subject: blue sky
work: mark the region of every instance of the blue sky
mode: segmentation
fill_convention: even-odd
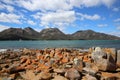
[[[79,30],[85,30],[90,29],[99,32],[120,36],[120,0],[0,0],[0,31],[11,27],[18,28],[32,27],[34,29],[39,32],[40,31],[45,28],[52,28],[56,27],[66,33],[73,33]]]

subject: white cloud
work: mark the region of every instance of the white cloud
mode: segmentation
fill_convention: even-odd
[[[93,0],[95,1],[91,0],[70,0],[71,4],[72,5],[76,7],[89,7],[98,6],[100,4],[100,0]]]
[[[99,24],[96,26],[101,27],[107,27],[109,25],[105,24]]]
[[[8,26],[5,26],[0,24],[0,32],[11,27]]]
[[[116,27],[118,28],[116,29],[120,30],[120,25]]]
[[[54,11],[59,10],[67,10],[71,9],[71,7],[68,3],[67,4],[68,0],[53,0],[55,1],[51,0],[26,0],[28,1],[24,0],[20,0],[16,1],[17,4],[22,7],[26,8],[26,9],[31,11],[42,10],[40,11],[50,10]]]
[[[7,4],[7,5],[0,3],[0,10],[4,10],[5,9],[9,12],[13,12],[14,11],[14,7],[10,5]]]
[[[42,11],[49,11],[47,10],[51,11],[64,10],[70,10],[74,8],[72,7],[82,7],[80,8],[85,7],[92,7],[102,5],[106,5],[104,6],[111,7],[113,5],[116,0],[53,0],[55,1],[51,0],[3,0],[1,1],[7,4],[11,4],[14,5],[19,6],[28,10],[33,11],[41,10]]]
[[[40,19],[43,14],[43,13],[38,12],[35,14],[31,15],[32,17],[36,19]]]
[[[53,26],[51,27],[58,27],[62,30],[66,28],[64,27],[72,23],[76,20],[75,12],[73,11],[59,11],[57,12],[50,12],[42,14],[42,16],[40,16],[40,22],[41,20],[40,25],[42,26],[49,27]]]
[[[53,23],[59,23],[63,22],[66,23],[70,23],[74,21],[75,21],[75,12],[73,11],[61,11],[59,12],[52,12],[45,14],[42,15],[41,20],[42,22]]]
[[[116,23],[117,30],[120,30],[120,23],[118,23],[117,25]]]
[[[4,3],[9,4],[14,4],[14,1],[16,0],[0,0]]]
[[[107,34],[116,35],[114,36],[119,36],[120,38],[120,31],[112,31],[114,32],[110,32]]]
[[[36,23],[34,21],[30,20],[26,21],[28,22],[28,24],[32,25],[36,25]]]
[[[21,23],[19,19],[20,19],[20,15],[19,17],[18,15],[9,13],[9,14],[4,13],[0,13],[0,22],[5,22],[12,23],[16,23],[20,24]]]
[[[116,0],[100,0],[101,2],[101,4],[103,4],[108,7],[110,7],[114,4]]]
[[[114,0],[70,0],[71,5],[77,7],[91,7],[95,6],[104,5],[108,7],[112,6],[112,4],[116,1]]]
[[[120,18],[118,18],[113,21],[115,22],[120,22]]]
[[[54,27],[58,26],[62,28],[60,29],[65,28],[62,26],[68,25],[75,21],[77,17],[80,17],[80,20],[86,20],[84,19],[91,20],[97,20],[101,19],[101,16],[97,14],[93,14],[93,15],[79,13],[79,16],[75,11],[71,11],[74,10],[74,7],[80,8],[89,7],[94,7],[102,5],[109,7],[111,7],[115,1],[116,0],[53,0],[55,1],[51,0],[1,0],[0,2],[2,2],[5,6],[5,7],[0,5],[1,9],[6,9],[10,12],[13,12],[15,7],[21,7],[21,9],[28,11],[38,12],[37,11],[39,12],[37,14],[33,14],[32,17],[33,17],[38,20],[39,20],[40,24],[43,26],[49,27],[52,26],[56,26]],[[23,20],[23,19],[26,15],[25,14],[23,18],[18,15],[9,13],[8,14],[4,13],[0,13],[0,22],[18,23],[21,23],[20,19]],[[31,21],[28,19],[27,23],[32,24],[30,25],[35,25],[35,22]],[[20,12],[24,12],[20,10],[20,11],[16,11],[16,13]],[[24,21],[26,21],[25,18]],[[27,15],[27,12],[26,13]],[[31,13],[30,14],[31,16]],[[28,16],[29,18],[29,15]]]
[[[14,7],[10,6],[7,5],[6,8],[9,12],[13,12],[14,11]]]
[[[73,11],[63,11],[59,12],[52,12],[45,14],[43,14],[43,16],[41,18],[42,21],[49,22],[73,22],[75,19],[75,12]]]
[[[112,11],[118,12],[119,10],[120,9],[116,7],[112,9],[114,10]]]
[[[102,17],[97,14],[91,15],[79,13],[76,14],[79,16],[80,16],[80,20],[88,19],[89,20],[97,20],[102,19],[100,18]]]
[[[117,30],[120,30],[120,18],[118,18],[114,20],[115,24]]]
[[[119,30],[120,30],[120,23],[115,23],[116,29]]]

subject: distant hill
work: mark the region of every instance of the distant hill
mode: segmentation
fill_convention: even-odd
[[[19,28],[10,28],[5,30],[1,32],[0,33],[0,40],[120,40],[120,37],[115,36],[102,33],[97,32],[90,30],[78,31],[72,34],[66,35],[68,34],[65,34],[57,28],[50,28],[44,29],[40,32],[38,32],[33,29],[29,27],[23,29]]]
[[[39,33],[32,29],[33,28],[28,27],[24,29],[18,28],[10,28],[5,30],[1,32],[0,33],[0,40],[20,40],[20,39],[24,40],[37,39],[39,35]]]
[[[80,31],[78,31],[74,33],[71,35],[73,39],[77,39],[77,40],[81,39],[86,40],[120,40],[120,37],[115,36],[106,34],[105,33],[101,33],[90,30],[83,30],[85,31],[82,30]]]
[[[40,39],[49,40],[65,40],[67,36],[68,35],[66,35],[57,28],[46,28],[48,29],[43,29],[40,33]]]
[[[29,39],[39,39],[40,35],[39,32],[38,32],[33,29],[29,27],[25,28],[23,30],[23,33],[24,31],[23,36]]]

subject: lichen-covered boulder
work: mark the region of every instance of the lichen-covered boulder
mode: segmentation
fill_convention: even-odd
[[[98,70],[90,68],[84,67],[83,69],[83,73],[88,74],[93,76],[97,76],[96,75],[98,72]]]
[[[71,80],[73,80],[80,79],[81,75],[80,74],[76,69],[73,68],[69,69],[67,72],[66,70],[65,77]]]
[[[91,56],[94,61],[94,62],[98,62],[98,60],[102,58],[106,58],[107,56],[108,55],[104,52],[102,50],[100,47],[96,47],[94,53],[93,51]]]
[[[115,48],[110,48],[111,53],[110,53],[116,63],[117,57],[117,52]]]
[[[77,58],[74,58],[73,63],[74,68],[81,72],[84,66],[84,65],[83,61]]]
[[[119,74],[117,73],[112,73],[106,72],[102,72],[101,75],[101,79],[99,80],[119,80]]]
[[[118,50],[117,53],[117,62],[116,62],[118,67],[120,68],[120,50]]]
[[[116,64],[114,59],[111,54],[108,54],[104,52],[103,51],[101,48],[97,47],[96,49],[95,47],[95,50],[92,54],[92,58],[94,62],[97,66],[99,70],[106,71],[115,71],[116,69]]]
[[[84,77],[82,80],[97,80],[96,77],[92,76],[88,74],[85,76]]]
[[[99,70],[106,71],[115,71],[116,69],[116,64],[114,60],[110,54],[107,56],[107,59],[102,59],[104,58],[98,59],[98,62],[96,64]]]
[[[68,79],[62,76],[58,75],[54,77],[55,78],[51,80],[68,80]]]

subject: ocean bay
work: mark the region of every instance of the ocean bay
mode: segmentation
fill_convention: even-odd
[[[87,48],[99,46],[101,47],[116,48],[120,49],[120,40],[42,40],[34,41],[30,41],[24,40],[26,41],[22,40],[24,41],[0,41],[0,48],[3,49],[12,49],[27,48],[39,49],[50,48]]]

